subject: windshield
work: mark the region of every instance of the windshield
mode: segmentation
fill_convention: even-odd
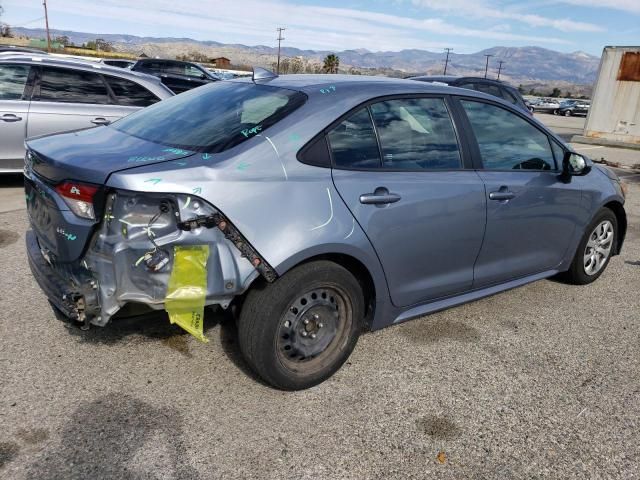
[[[252,83],[218,82],[183,93],[128,116],[112,124],[111,127],[130,135],[149,141],[177,148],[200,152],[217,153],[229,149],[258,134],[281,120],[306,102],[306,95],[300,92]]]

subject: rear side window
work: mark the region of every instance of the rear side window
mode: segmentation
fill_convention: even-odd
[[[141,63],[138,67],[138,69],[141,69],[154,71],[159,73],[162,72],[164,66],[162,62],[146,61]]]
[[[500,107],[486,103],[467,100],[460,101],[466,112],[479,146],[484,168],[490,170],[551,170],[556,168],[555,163],[548,136],[524,119],[512,112]]]
[[[19,100],[23,98],[24,93],[27,81],[29,75],[30,67],[25,65],[14,65],[0,65],[0,100]]]
[[[370,107],[381,145],[384,168],[414,170],[455,169],[460,167],[461,160],[455,131],[444,100],[440,98],[421,98],[392,100],[374,104]]]
[[[281,120],[305,103],[307,96],[301,92],[264,85],[240,82],[216,82],[207,86],[189,91],[158,103],[113,123],[111,127],[133,136],[157,143],[187,150],[212,153],[221,152],[233,147],[254,136],[259,135],[265,130]]]
[[[83,71],[48,67],[43,67],[40,82],[40,89],[39,100],[69,103],[107,104],[110,103],[107,88],[101,77],[97,74]]]
[[[159,100],[155,95],[142,86],[134,82],[121,78],[109,76],[103,76],[111,88],[118,104],[126,106],[145,107],[158,102]]]
[[[501,88],[502,96],[506,101],[511,103],[515,105],[520,105],[520,104],[517,98],[508,90],[504,88]]]
[[[333,157],[335,168],[360,169],[380,167],[380,154],[375,133],[368,108],[363,108],[343,121],[328,134],[329,141]]]

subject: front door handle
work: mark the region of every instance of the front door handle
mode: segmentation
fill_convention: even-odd
[[[492,200],[504,201],[512,199],[516,196],[514,195],[516,194],[503,187],[498,191],[494,192],[490,192],[489,197]]]
[[[360,195],[359,199],[360,203],[365,204],[382,205],[394,203],[400,200],[401,196],[395,193],[391,193],[384,187],[378,187],[373,193],[369,193]]]
[[[101,117],[98,117],[91,120],[91,124],[92,123],[96,125],[109,125],[111,122],[105,118]]]
[[[21,119],[23,118],[13,114],[4,114],[0,119],[2,119],[2,121],[9,122],[17,122],[23,120]]]

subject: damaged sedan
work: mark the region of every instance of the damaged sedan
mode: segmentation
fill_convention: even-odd
[[[240,348],[249,366],[271,386],[288,390],[308,388],[327,379],[345,363],[362,331],[380,328],[555,275],[575,284],[587,284],[598,278],[623,245],[626,228],[623,187],[614,173],[575,153],[537,121],[505,101],[478,92],[406,80],[332,75],[277,75],[256,68],[253,78],[218,82],[181,94],[106,126],[29,140],[25,162],[26,199],[31,228],[26,237],[31,271],[55,309],[84,327],[105,326],[120,315],[166,310],[168,318],[204,342],[203,313],[206,307],[232,308],[237,319]]]

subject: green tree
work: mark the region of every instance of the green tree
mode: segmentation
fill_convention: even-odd
[[[53,39],[53,42],[58,43],[59,43],[64,46],[68,46],[71,45],[71,42],[68,36],[64,35],[62,36],[58,36]]]
[[[11,28],[8,24],[1,22],[0,22],[0,37],[13,37],[13,31],[12,33]],[[2,15],[4,10],[2,6],[0,4],[0,18]]]
[[[552,92],[549,96],[553,98],[557,98],[561,96],[561,91],[559,88],[555,87],[556,88],[553,88]]]
[[[340,60],[338,56],[334,54],[330,54],[325,57],[323,64],[324,73],[337,74],[338,72]]]
[[[94,43],[95,44],[95,48],[93,49],[105,52],[109,52],[113,51],[113,47],[111,43],[101,38],[97,38]]]

